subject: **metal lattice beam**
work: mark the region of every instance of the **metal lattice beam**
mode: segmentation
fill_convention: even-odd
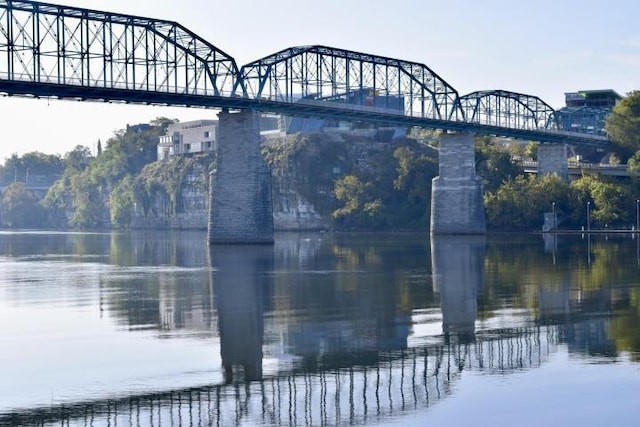
[[[539,130],[556,129],[555,110],[539,98],[534,96],[501,90],[491,90],[489,91],[477,91],[460,97],[461,104],[468,122],[492,126],[506,127],[514,129],[529,130]]]
[[[0,0],[0,79],[39,84],[51,84],[87,88],[128,90],[171,94],[216,96],[229,95],[235,86],[238,70],[234,59],[179,24],[173,22],[23,0]]]
[[[322,46],[291,47],[248,64],[239,70],[233,58],[178,23],[167,21],[24,0],[0,0],[0,94],[153,104],[245,109],[286,115],[370,122],[395,126],[413,126],[454,131],[464,131],[536,140],[602,146],[607,144],[606,136],[585,134],[564,128],[557,130],[553,109],[536,97],[502,91],[475,92],[461,98],[456,90],[424,64]]]
[[[336,102],[387,113],[442,120],[465,120],[459,103],[457,91],[425,65],[416,63],[323,46],[306,46],[289,48],[245,65],[240,70],[249,95],[256,98],[288,103],[299,102]]]

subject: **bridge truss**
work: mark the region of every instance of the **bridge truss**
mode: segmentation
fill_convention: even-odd
[[[293,116],[368,122],[392,126],[419,127],[452,131],[462,131],[540,141],[600,146],[608,144],[606,136],[557,127],[552,108],[537,97],[503,91],[481,91],[460,97],[455,89],[424,64],[323,46],[292,47],[239,67],[232,57],[178,23],[168,21],[24,0],[0,0],[0,94],[96,101],[243,109]]]
[[[172,103],[173,95],[221,96],[230,94],[236,82],[238,70],[234,59],[179,24],[167,21],[22,0],[0,0],[0,76],[3,92],[10,94],[56,95],[64,97],[130,101],[145,100]]]
[[[539,97],[501,90],[492,90],[488,91],[476,91],[461,97],[461,103],[467,121],[485,125],[534,130],[547,129],[557,129],[556,122],[553,108],[543,101]]]
[[[284,102],[316,101],[340,103],[360,108],[415,117],[448,120],[464,120],[456,90],[426,66],[422,64],[323,46],[305,46],[289,48],[243,66],[240,72],[248,90],[255,98]]]

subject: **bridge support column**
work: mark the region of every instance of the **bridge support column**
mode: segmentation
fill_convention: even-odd
[[[431,234],[481,234],[486,232],[486,225],[483,201],[482,179],[476,175],[473,133],[456,133],[454,134],[443,134],[440,139],[439,164],[439,176],[433,179],[432,184],[431,217]]]
[[[271,173],[261,153],[258,114],[250,111],[232,113],[223,110],[218,116],[219,121],[217,132],[218,150],[216,171],[212,172],[210,179],[210,197],[208,231],[208,243],[263,243],[270,244],[274,243],[273,218],[271,192]]]
[[[539,144],[538,149],[538,176],[555,173],[564,179],[568,179],[568,172],[567,149],[566,144]]]

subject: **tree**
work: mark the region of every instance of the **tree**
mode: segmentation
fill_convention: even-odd
[[[119,182],[110,194],[110,219],[113,226],[117,228],[127,228],[130,226],[134,211],[135,201],[133,187],[133,179],[131,176],[127,176],[126,178]]]
[[[628,160],[627,164],[628,166],[628,170],[633,176],[636,180],[640,175],[640,150],[639,150],[635,152],[635,154]]]
[[[572,211],[573,198],[569,184],[555,173],[538,177],[533,176],[527,177],[521,175],[512,180],[507,181],[496,190],[485,194],[485,203],[488,227],[493,229],[510,230],[518,229],[523,230],[541,229],[544,220],[543,213],[551,211],[551,207],[555,202],[555,209],[561,219],[567,218]]]
[[[476,138],[475,148],[476,164],[477,174],[483,178],[483,186],[485,192],[490,192],[495,190],[503,183],[523,174],[523,169],[513,161],[509,152],[496,146],[491,137]]]
[[[66,174],[83,171],[89,164],[92,158],[91,152],[89,148],[81,145],[77,145],[72,151],[66,153],[64,157],[64,163]]]
[[[428,227],[430,218],[431,187],[433,178],[438,175],[439,167],[437,158],[420,152],[415,148],[408,146],[397,148],[392,155],[398,163],[396,169],[397,175],[394,181],[394,197],[393,210],[397,215],[395,223],[402,224],[409,227],[424,228]]]
[[[117,227],[126,227],[130,224],[136,193],[140,192],[140,184],[134,178],[147,165],[156,161],[158,138],[174,120],[159,118],[152,122],[150,126],[137,126],[117,131],[106,143],[104,149],[102,142],[98,141],[98,156],[93,157],[89,148],[85,146],[77,146],[64,156],[64,176],[51,187],[44,202],[48,209],[53,223],[60,227],[93,228],[108,226],[110,221]]]
[[[32,193],[26,190],[24,182],[17,182],[9,185],[5,190],[2,196],[2,222],[4,226],[11,228],[43,228],[45,225],[45,214],[44,209],[40,206]]]
[[[605,127],[619,155],[624,162],[637,151],[640,150],[640,90],[630,92],[614,109],[607,118]]]
[[[54,181],[62,175],[64,170],[64,163],[59,155],[50,155],[35,151],[18,156],[15,152],[10,158],[6,159],[4,165],[0,166],[0,182],[7,184],[14,182],[23,182],[27,183],[32,182],[49,183]]]

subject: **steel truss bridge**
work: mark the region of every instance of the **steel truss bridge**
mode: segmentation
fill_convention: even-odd
[[[176,22],[24,0],[0,0],[0,94],[32,97],[230,109],[248,109],[260,112],[294,116],[360,121],[397,126],[412,126],[450,131],[465,131],[544,142],[599,146],[607,145],[607,137],[566,131],[552,108],[538,97],[499,90],[474,92],[463,96],[426,65],[418,63],[323,46],[292,47],[239,67],[233,57]]]
[[[224,384],[91,401],[60,404],[0,415],[0,425],[64,426],[69,425],[121,425],[136,426],[155,425],[180,426],[264,424],[273,425],[362,425],[372,422],[383,421],[428,408],[454,392],[453,386],[464,370],[502,375],[534,369],[545,363],[559,342],[558,326],[537,326],[517,329],[492,331],[500,336],[478,336],[474,342],[460,342],[455,340],[397,351],[379,352],[376,365],[334,366],[312,372],[304,371],[281,372],[258,381]]]

